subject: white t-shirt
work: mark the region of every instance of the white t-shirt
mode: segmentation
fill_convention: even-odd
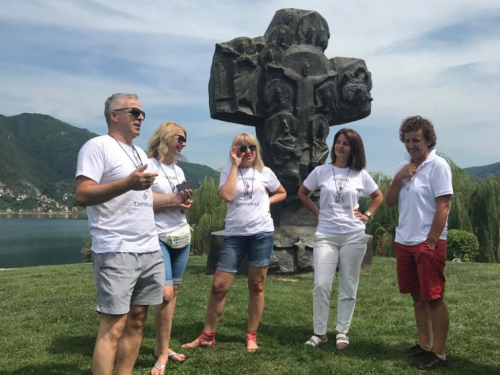
[[[140,191],[129,191],[112,199],[105,203],[87,207],[88,222],[92,239],[92,251],[96,253],[119,252],[145,253],[159,250],[158,238],[153,213],[153,202],[151,189]],[[89,141],[79,150],[76,177],[85,176],[100,184],[104,184],[127,177],[135,170],[138,163],[134,157],[131,146],[122,143],[118,144],[116,140],[106,135],[94,138]],[[135,147],[143,164],[147,163],[147,157],[142,149]]]
[[[151,190],[155,193],[168,194],[173,193],[172,186],[175,191],[175,186],[185,181],[185,176],[181,168],[174,164],[166,165],[162,163],[162,164],[155,158],[150,158],[148,162],[148,167],[154,172],[158,173],[158,177],[155,180]],[[186,217],[180,208],[165,208],[154,212],[154,216],[159,237],[160,236],[172,232],[186,225],[188,225]]]
[[[237,176],[237,183],[236,196],[233,202],[227,204],[227,211],[225,221],[225,230],[228,235],[241,236],[274,231],[273,221],[269,212],[270,205],[268,192],[274,192],[279,188],[280,183],[275,174],[269,168],[265,167],[262,172],[255,168],[239,168]],[[226,181],[230,171],[226,169],[221,172],[219,189]]]
[[[431,228],[436,208],[435,198],[440,196],[453,194],[451,169],[446,160],[436,154],[435,150],[432,150],[428,157],[418,168],[414,176],[403,181],[399,194],[398,202],[399,216],[398,226],[396,230],[395,242],[410,246],[422,243],[426,240]],[[446,239],[447,231],[447,222],[439,239]],[[398,166],[396,173],[406,165],[411,161],[405,161]]]
[[[363,221],[355,217],[353,210],[359,208],[358,199],[359,193],[366,195],[371,195],[379,188],[366,170],[357,171],[349,168],[338,168],[330,164],[316,167],[302,184],[311,192],[320,189],[319,223],[317,228],[317,232],[328,235],[341,235],[365,230],[365,225]]]

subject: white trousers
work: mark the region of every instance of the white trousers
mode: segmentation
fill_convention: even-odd
[[[317,232],[314,238],[313,260],[314,264],[313,316],[314,333],[320,335],[327,334],[330,301],[332,286],[338,264],[339,270],[338,281],[339,287],[336,331],[348,333],[354,310],[361,268],[361,264],[367,248],[365,232],[359,232],[336,236],[322,234]]]

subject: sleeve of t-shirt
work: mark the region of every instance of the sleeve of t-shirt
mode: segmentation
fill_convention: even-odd
[[[373,179],[369,173],[365,170],[362,171],[363,185],[363,194],[368,196],[374,193],[378,188],[378,186]]]
[[[431,183],[431,187],[435,198],[440,196],[453,194],[452,178],[451,169],[448,164],[445,162],[439,166],[435,169]]]
[[[219,190],[221,187],[226,181],[228,177],[229,171],[227,169],[223,169],[225,170],[222,170],[220,177]]]
[[[99,184],[105,169],[104,151],[101,145],[91,141],[89,141],[81,148],[78,154],[76,176],[76,178],[80,176],[84,176],[93,180]]]
[[[269,177],[265,179],[267,182],[266,188],[271,192],[275,191],[279,188],[280,184],[280,183],[277,177],[274,172],[270,169],[266,167],[265,170],[268,176],[266,177]]]
[[[318,187],[318,167],[314,169],[304,181],[303,184],[310,192],[315,191]]]

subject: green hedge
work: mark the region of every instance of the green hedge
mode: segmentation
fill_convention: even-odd
[[[447,238],[448,249],[447,256],[448,260],[452,260],[458,257],[461,261],[468,262],[475,262],[479,254],[479,243],[476,236],[473,233],[461,230],[452,229],[448,231]]]

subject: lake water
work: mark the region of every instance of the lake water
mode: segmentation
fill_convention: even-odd
[[[52,218],[38,218],[21,216],[8,218],[0,217],[0,268],[13,268],[33,266],[79,263],[83,262],[83,257],[81,249],[89,232],[87,219],[74,219]]]

